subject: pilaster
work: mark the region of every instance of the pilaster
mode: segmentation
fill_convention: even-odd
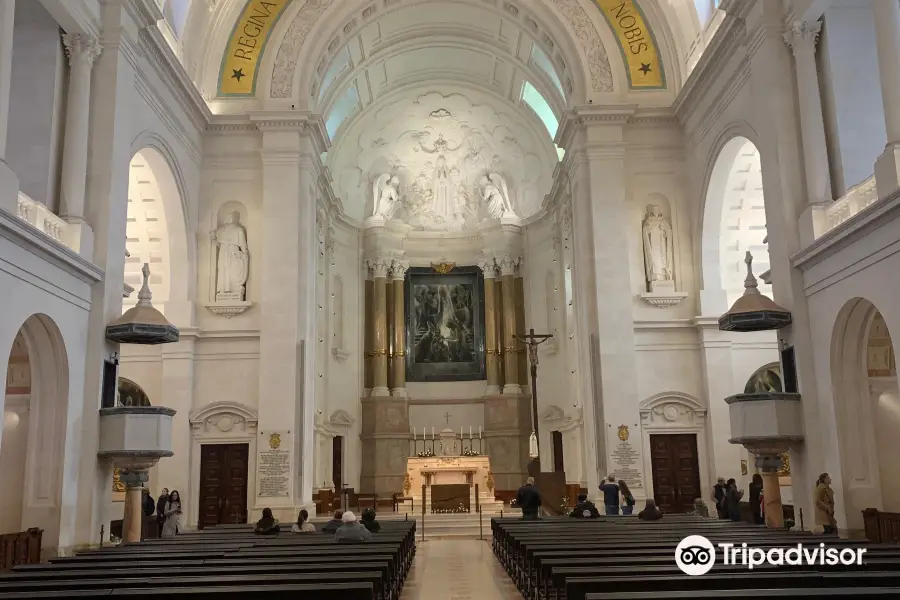
[[[500,345],[503,358],[504,372],[504,379],[503,394],[522,394],[522,389],[518,379],[519,362],[517,350],[519,343],[515,336],[520,333],[517,329],[515,303],[515,287],[514,278],[520,261],[519,257],[511,257],[506,255],[498,263],[501,275],[502,295],[502,337]]]
[[[393,344],[394,350],[392,358],[393,362],[393,370],[392,395],[407,397],[406,382],[406,366],[405,327],[404,292],[405,276],[409,266],[409,261],[393,260],[391,267],[391,275],[393,290],[393,309],[394,337]]]
[[[17,214],[19,183],[15,172],[7,165],[5,156],[6,152],[9,114],[13,48],[13,31],[16,0],[7,0],[0,4],[0,208],[14,215]]]
[[[497,319],[495,285],[497,267],[493,258],[487,258],[480,261],[478,266],[482,270],[484,279],[485,313],[485,351],[487,382],[486,395],[500,394],[500,351],[497,337]]]

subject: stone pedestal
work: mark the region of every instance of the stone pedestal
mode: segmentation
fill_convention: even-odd
[[[530,397],[523,395],[502,394],[484,397],[485,422],[484,435],[486,453],[489,458],[493,471],[494,488],[498,490],[516,490],[522,485],[527,476],[526,467],[529,462],[529,438],[532,429]]]
[[[143,512],[142,507],[142,494],[143,484],[148,481],[149,475],[147,471],[120,471],[120,481],[126,486],[126,491],[123,524],[123,543],[141,542]]]
[[[362,458],[360,480],[360,493],[375,493],[382,498],[390,498],[392,494],[402,492],[407,459],[410,452],[410,431],[407,398],[399,396],[377,396],[373,395],[362,399],[362,417],[361,424]]]

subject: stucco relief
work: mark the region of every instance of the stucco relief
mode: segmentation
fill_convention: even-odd
[[[293,84],[296,66],[302,46],[321,15],[331,6],[334,0],[307,0],[290,24],[277,53],[272,75],[270,97],[275,98],[290,98],[293,93]]]
[[[610,92],[614,91],[612,73],[608,57],[599,35],[587,13],[578,0],[551,0],[566,18],[580,43],[584,54],[587,60],[591,77],[593,90],[597,92]]]

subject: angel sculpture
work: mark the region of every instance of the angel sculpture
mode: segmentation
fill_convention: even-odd
[[[373,194],[374,202],[373,215],[387,219],[391,218],[400,200],[398,189],[399,189],[399,178],[388,173],[385,173],[378,177],[373,185]]]
[[[497,219],[505,216],[512,217],[516,216],[509,201],[509,195],[505,180],[497,173],[492,173],[482,176],[479,183],[482,189],[482,199],[485,204],[490,218]]]

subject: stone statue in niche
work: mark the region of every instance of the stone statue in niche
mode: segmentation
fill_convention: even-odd
[[[502,176],[497,173],[490,173],[481,177],[479,183],[482,193],[482,199],[485,205],[489,217],[493,219],[498,219],[502,217],[516,217],[509,200],[509,195],[506,183]]]
[[[249,272],[249,256],[247,243],[246,230],[240,223],[240,216],[238,212],[232,212],[227,215],[224,223],[211,233],[211,238],[216,248],[216,301],[244,301],[246,293],[246,284]]]
[[[465,211],[453,191],[453,176],[458,175],[458,169],[449,166],[444,155],[440,155],[437,159],[434,171],[432,192],[433,190],[432,204],[431,208],[437,216],[442,217],[446,222],[459,218]]]
[[[643,221],[642,233],[646,279],[651,292],[666,290],[674,290],[674,280],[673,269],[674,257],[672,228],[663,215],[661,207],[657,205],[649,205]]]
[[[374,201],[373,216],[387,219],[391,219],[400,200],[399,191],[399,178],[388,173],[385,173],[378,177],[373,185],[373,195]]]

